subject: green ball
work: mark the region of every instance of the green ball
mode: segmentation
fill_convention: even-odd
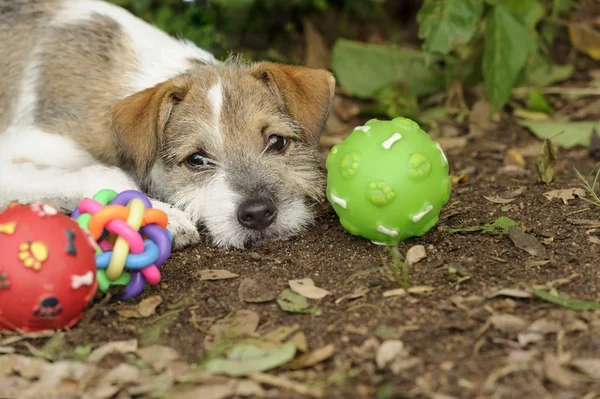
[[[442,207],[448,202],[451,192],[448,162],[440,146],[412,120],[399,117],[390,121],[370,120],[363,126],[356,127],[342,143],[333,147],[327,159],[327,196],[345,229],[352,234],[366,238],[377,244],[388,245],[396,244],[410,237],[420,237],[437,224]]]

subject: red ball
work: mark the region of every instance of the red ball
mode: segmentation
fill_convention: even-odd
[[[31,332],[72,327],[82,318],[83,312],[94,295],[98,286],[96,278],[95,250],[90,241],[89,233],[79,227],[76,221],[58,212],[54,206],[46,204],[33,204],[29,205],[12,205],[0,214],[0,329],[17,330]]]

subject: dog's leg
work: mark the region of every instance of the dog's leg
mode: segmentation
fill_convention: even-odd
[[[99,164],[95,164],[76,169],[68,169],[44,166],[39,166],[33,163],[25,161],[21,163],[0,162],[0,208],[15,200],[22,203],[37,202],[48,202],[53,203],[57,206],[72,211],[83,198],[90,198],[101,189],[112,189],[118,192],[129,190],[140,190],[134,181],[120,169]],[[199,242],[200,238],[198,230],[182,211],[159,201],[153,199],[153,206],[166,212],[169,218],[169,227],[174,237],[174,245],[176,249]]]

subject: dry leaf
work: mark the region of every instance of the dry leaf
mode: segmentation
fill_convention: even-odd
[[[152,296],[140,301],[140,303],[134,306],[123,308],[125,309],[120,309],[116,312],[121,316],[127,318],[144,318],[149,317],[155,314],[156,309],[163,301],[161,296],[155,295],[157,296]]]
[[[522,167],[525,167],[526,163],[525,159],[523,157],[516,148],[512,148],[508,150],[507,151],[504,158],[504,165],[514,165]]]
[[[103,383],[117,384],[117,385],[121,386],[128,383],[135,383],[139,380],[141,375],[140,370],[136,367],[132,365],[126,363],[122,363],[108,371],[105,375],[101,377]]]
[[[11,370],[17,373],[23,377],[29,380],[38,379],[46,370],[50,365],[48,361],[41,359],[27,356],[17,355],[9,355],[8,358],[12,359]]]
[[[330,53],[325,41],[320,33],[313,23],[306,19],[302,21],[304,31],[305,49],[305,66],[313,68],[321,68],[328,69],[330,65]]]
[[[600,359],[590,358],[585,359],[578,359],[572,360],[569,364],[588,376],[593,379],[600,381]]]
[[[450,176],[452,184],[457,184],[466,183],[468,180],[468,174],[464,173],[457,176],[453,175]]]
[[[600,32],[596,30],[591,26],[583,23],[571,24],[568,27],[569,38],[573,46],[580,51],[585,53],[595,60],[600,60]]]
[[[140,358],[145,362],[149,364],[155,372],[161,372],[166,369],[169,363],[175,360],[179,359],[180,355],[176,350],[170,347],[159,345],[151,345],[146,347],[138,349],[137,353]]]
[[[265,373],[253,373],[248,376],[250,379],[259,383],[272,386],[277,387],[294,392],[306,398],[319,398],[323,397],[323,391],[321,387],[315,387],[308,385],[299,383],[288,378]]]
[[[207,281],[219,280],[237,278],[238,276],[237,274],[221,269],[204,269],[197,272],[200,280]]]
[[[113,341],[101,346],[90,353],[88,360],[89,363],[97,363],[101,361],[104,357],[112,353],[129,353],[137,351],[138,344],[136,338],[131,340],[121,341]]]
[[[489,321],[493,327],[501,331],[509,333],[518,333],[524,331],[528,327],[530,323],[523,319],[519,317],[509,314],[495,314],[490,317]]]
[[[544,357],[544,373],[546,377],[552,382],[563,388],[568,388],[572,387],[578,383],[579,379],[576,374],[563,367],[557,356],[550,353],[546,353]]]
[[[483,196],[486,200],[492,203],[501,204],[506,204],[514,201],[517,198],[503,198],[497,195],[492,195],[494,196]]]
[[[364,287],[359,287],[355,289],[352,293],[344,295],[336,300],[334,304],[339,304],[347,300],[350,300],[359,298],[364,296],[369,292],[369,288],[362,286]]]
[[[315,286],[314,281],[308,277],[303,279],[289,280],[288,282],[291,290],[307,298],[312,299],[321,299],[332,293],[324,289]]]
[[[534,296],[531,292],[521,289],[505,288],[497,291],[489,295],[488,298],[492,298],[498,296],[504,296],[518,298],[530,298]]]
[[[264,391],[260,384],[254,381],[241,379],[232,379],[220,384],[204,385],[184,391],[173,392],[169,397],[173,399],[225,399],[235,397],[264,397]]]
[[[574,199],[576,195],[581,198],[586,197],[586,193],[584,189],[580,188],[571,188],[567,189],[562,189],[552,190],[547,192],[543,194],[546,198],[546,199],[550,201],[555,198],[561,199],[564,204],[568,204],[568,201]]]
[[[491,118],[491,107],[488,101],[484,100],[479,100],[474,103],[471,111],[469,114],[469,136],[474,137],[479,137],[483,135],[487,129],[490,129],[493,125]]]
[[[509,237],[515,246],[520,249],[534,256],[542,258],[546,258],[547,255],[544,246],[532,235],[524,232],[520,229],[516,227],[509,227]]]
[[[553,181],[554,173],[554,168],[557,162],[557,158],[556,151],[552,143],[549,139],[545,139],[541,148],[541,150],[535,162],[536,168],[535,167],[537,182],[543,182],[549,184]]]
[[[415,264],[421,260],[427,257],[426,250],[425,252],[425,247],[422,245],[415,245],[408,250],[406,256],[406,263],[410,266]]]
[[[436,288],[429,286],[415,286],[408,288],[408,292],[403,288],[394,289],[386,291],[383,294],[384,297],[403,296],[408,293],[417,294],[422,294],[430,292]]]
[[[519,333],[517,337],[520,347],[524,347],[532,343],[536,343],[542,341],[544,337],[543,334],[538,333],[534,332],[526,332],[522,333]]]
[[[306,336],[304,332],[303,331],[299,331],[293,335],[287,342],[291,343],[295,345],[298,351],[303,352],[307,352],[308,350],[308,346]]]
[[[256,280],[248,278],[244,278],[240,283],[238,290],[238,295],[239,299],[245,302],[252,303],[261,303],[270,301],[274,300],[278,297],[279,293],[275,289],[271,289],[270,285],[265,283],[259,284]]]
[[[387,340],[382,343],[379,347],[376,354],[376,364],[379,369],[383,369],[387,366],[398,357],[407,357],[409,352],[405,349],[404,344],[401,340]]]
[[[250,310],[242,309],[230,314],[226,317],[218,320],[212,325],[209,331],[210,335],[205,336],[204,345],[205,349],[209,350],[223,337],[227,337],[227,339],[233,339],[254,333],[258,327],[260,319],[259,315],[255,312]]]
[[[290,367],[293,369],[297,369],[311,367],[324,361],[330,358],[335,352],[335,344],[330,344],[318,349],[302,355],[290,363]]]
[[[467,145],[468,139],[466,136],[459,136],[457,137],[441,137],[436,139],[436,142],[439,143],[441,147],[444,152],[448,152],[454,150],[462,149]]]

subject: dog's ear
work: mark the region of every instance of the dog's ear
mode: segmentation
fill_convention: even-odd
[[[150,171],[164,142],[165,128],[174,106],[184,98],[188,90],[186,82],[183,78],[174,78],[129,96],[115,103],[111,108],[112,129],[119,147],[120,155],[123,166],[130,168],[140,177],[146,176]]]
[[[323,69],[315,69],[306,67],[267,62],[261,62],[253,65],[252,70],[253,76],[260,80],[269,87],[284,105],[290,116],[301,124],[305,130],[307,142],[317,145],[324,126],[329,115],[335,91],[336,82],[332,73]]]

